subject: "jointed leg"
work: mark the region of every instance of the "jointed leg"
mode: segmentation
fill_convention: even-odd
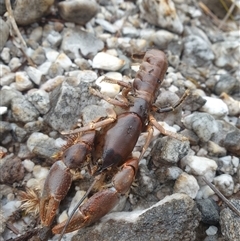
[[[115,121],[117,117],[116,118],[116,114],[113,109],[108,109],[106,110],[108,115],[107,115],[106,119],[102,119],[102,117],[99,118],[94,121],[91,122],[85,126],[72,130],[63,132],[61,132],[62,135],[77,134],[75,133],[83,132],[91,130],[94,130],[98,128],[109,124]]]
[[[190,91],[188,88],[183,95],[174,105],[161,108],[159,108],[155,106],[153,107],[153,111],[158,112],[156,113],[161,113],[173,111],[179,106],[180,106],[185,99],[186,99],[190,92]]]
[[[109,97],[105,95],[104,95],[97,90],[93,88],[89,88],[91,94],[92,94],[99,97],[99,98],[103,99],[109,103],[115,105],[115,106],[119,106],[123,108],[127,108],[129,107],[129,103],[124,101],[120,101]]]
[[[150,114],[149,117],[150,124],[151,122],[153,126],[154,125],[163,135],[170,136],[181,141],[186,141],[189,139],[181,135],[167,130],[163,128],[164,127],[160,125],[154,117]]]
[[[139,157],[139,161],[141,160],[143,156],[147,149],[148,148],[153,136],[153,132],[154,130],[151,124],[149,125],[148,125],[147,129],[148,135],[145,143],[142,149],[142,151]]]

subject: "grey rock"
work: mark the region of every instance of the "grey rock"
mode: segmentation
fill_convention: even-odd
[[[180,132],[180,134],[188,138],[189,141],[191,145],[195,145],[194,146],[198,144],[199,140],[199,138],[193,131],[188,129],[184,129],[184,130]]]
[[[164,121],[165,122],[169,125],[171,126],[175,123],[179,125],[182,125],[181,120],[182,111],[181,106],[168,113],[164,113],[156,114],[156,118],[160,121]],[[176,103],[179,99],[179,97],[174,93],[170,91],[162,91],[158,97],[155,103],[157,104],[155,105],[161,108],[162,107],[170,106]]]
[[[89,105],[82,109],[81,114],[81,118],[83,122],[84,125],[89,123],[94,120],[98,119],[98,118],[107,116],[106,108],[102,107],[103,106],[93,105]]]
[[[206,102],[206,99],[205,99],[201,96],[193,91],[191,91],[189,96],[185,99],[182,105],[182,107],[184,110],[188,110],[192,112],[197,110],[201,108]]]
[[[24,129],[29,133],[38,132],[42,130],[44,126],[44,122],[43,122],[42,118],[40,118],[36,121],[29,122],[24,125]]]
[[[235,78],[231,75],[228,73],[224,74],[221,74],[218,76],[219,78],[214,87],[213,91],[218,95],[219,95],[224,92],[228,94],[231,94],[239,92],[239,83],[236,78]]]
[[[240,156],[240,130],[236,128],[235,130],[227,134],[225,140],[224,139],[223,145],[228,151],[237,156]]]
[[[48,75],[52,78],[57,77],[55,76],[63,75],[64,71],[63,67],[60,65],[60,63],[55,62],[53,63],[52,64],[48,71]]]
[[[0,0],[0,16],[2,16],[6,11],[5,0]],[[12,2],[12,1],[11,0],[11,2]]]
[[[31,152],[32,153],[40,157],[45,158],[52,158],[53,155],[58,152],[58,148],[55,145],[55,140],[44,134],[37,132],[33,132],[29,137],[27,141],[27,146],[28,148]]]
[[[153,176],[148,169],[146,165],[140,164],[139,167],[138,177],[137,178],[138,184],[140,188],[138,188],[137,195],[142,196],[140,197],[145,197],[148,195],[146,194],[152,193],[156,185]],[[136,194],[136,190],[135,188],[135,192]]]
[[[32,0],[33,1],[25,0],[19,0],[15,2],[13,10],[13,13],[16,23],[20,25],[27,25],[36,22],[41,19],[41,17],[48,13],[48,12],[50,8],[54,2],[54,0],[48,0],[44,1]]]
[[[15,77],[15,82],[11,85],[14,86],[17,90],[22,91],[23,91],[31,89],[33,87],[33,83],[30,81],[29,77],[25,71],[19,71],[21,72],[16,72]]]
[[[11,130],[11,124],[8,122],[4,121],[0,121],[0,138],[1,142],[4,140]]]
[[[56,48],[61,44],[62,39],[62,35],[59,33],[55,31],[52,31],[52,33],[51,31],[47,37],[47,41],[50,43],[51,47]]]
[[[187,240],[191,241],[195,240],[195,230],[200,220],[200,214],[193,200],[189,196],[182,194],[174,194],[167,197],[151,207],[151,208],[141,211],[140,210],[133,212],[112,213],[104,217],[99,224],[96,224],[80,230],[72,239],[72,241],[102,240],[109,241],[124,241],[126,240],[133,241],[137,240],[142,241],[149,240],[153,241],[155,240],[164,241]]]
[[[200,139],[202,141],[209,141],[213,135],[213,134],[218,132],[218,125],[214,118],[210,115],[206,113],[204,113],[196,112],[184,118],[183,122],[185,126],[189,129],[193,130],[197,135]]]
[[[14,139],[19,142],[21,142],[25,141],[25,140],[27,133],[24,129],[13,123],[11,124],[12,134],[14,135]]]
[[[209,66],[214,58],[214,55],[209,45],[201,38],[197,36],[188,36],[183,39],[184,45],[184,47],[182,61],[191,66],[200,67],[205,66]]]
[[[95,16],[98,10],[98,6],[96,2],[96,1],[91,0],[87,1],[81,0],[71,0],[69,1],[65,1],[58,3],[58,7],[59,13],[64,20],[82,25],[86,24],[89,21]]]
[[[98,18],[94,21],[98,24],[106,31],[113,34],[117,32],[118,28],[114,25],[107,21],[103,19],[98,19]]]
[[[4,63],[8,64],[10,60],[11,56],[10,55],[10,49],[8,47],[4,47],[0,55],[2,60],[3,60]]]
[[[43,30],[41,26],[37,26],[39,27],[34,28],[30,34],[29,37],[29,41],[30,39],[36,42],[40,42],[42,38]]]
[[[16,121],[20,121],[25,123],[27,122],[36,120],[39,115],[39,113],[37,109],[25,98],[24,97],[20,98],[18,97],[11,100],[11,108],[13,117],[15,120]]]
[[[86,59],[82,58],[76,58],[74,61],[76,65],[81,69],[79,70],[86,70],[91,68],[91,65],[90,64]]]
[[[228,241],[238,241],[239,239],[240,221],[240,217],[235,213],[227,207],[220,212],[220,222],[221,230],[225,240]],[[240,210],[240,200],[233,199],[229,201],[239,210]]]
[[[18,97],[22,98],[22,93],[19,91],[13,88],[9,87],[5,87],[0,90],[1,101],[1,105],[4,106],[9,106],[11,102],[11,100],[16,98]]]
[[[216,235],[210,235],[206,237],[203,241],[219,241],[218,236]]]
[[[29,66],[26,71],[31,80],[37,85],[39,85],[41,81],[42,77],[42,75],[41,71],[38,70],[38,69],[31,66]]]
[[[81,55],[79,54],[79,50],[80,52],[84,57],[89,56],[94,56],[98,53],[97,52],[103,49],[104,45],[103,41],[97,38],[94,34],[81,30],[79,28],[75,28],[71,29],[66,29],[66,31],[64,31],[62,45],[61,44],[61,49],[67,54],[69,58],[73,59],[77,58],[81,58]]]
[[[9,68],[10,66],[11,71],[16,71],[21,65],[20,59],[16,57],[14,57],[10,60],[9,64]]]
[[[35,107],[41,114],[45,114],[49,111],[50,107],[50,104],[49,95],[45,90],[39,89],[38,90],[29,92],[27,95],[27,97],[28,101],[32,103]]]
[[[26,144],[20,143],[19,146],[18,154],[17,154],[19,158],[23,159],[21,160],[28,159],[29,159],[33,157],[33,154],[28,150],[30,149],[28,149]]]
[[[44,63],[46,60],[45,52],[43,48],[40,45],[32,54],[31,56],[30,56],[33,61],[36,65],[40,65]]]
[[[9,35],[9,26],[1,17],[0,19],[0,27],[1,25],[0,32],[0,37],[1,35],[0,42],[0,51],[2,50],[6,43],[8,39]]]
[[[224,144],[227,134],[235,131],[236,129],[236,127],[228,122],[227,122],[223,120],[216,120],[216,121],[218,128],[218,132],[214,133],[213,134],[211,140],[212,141],[217,144],[221,146],[226,148],[227,149]]]
[[[180,34],[183,30],[183,26],[177,14],[173,1],[168,1],[168,2],[152,0],[151,1],[147,0],[142,0],[138,2],[138,3],[141,13],[141,17],[145,19],[150,23],[160,27],[164,29],[167,29],[173,32]]]
[[[197,206],[198,208],[201,213],[202,217],[201,221],[204,223],[211,225],[215,225],[219,223],[220,217],[220,210],[218,206],[214,200],[209,198],[207,199],[202,199],[196,200]]]
[[[219,67],[220,68],[230,68],[230,69],[235,67],[237,68],[239,64],[237,60],[239,60],[240,58],[240,46],[239,41],[222,41],[224,42],[219,42],[215,44],[212,45],[212,48],[215,55],[215,62],[214,60],[215,65]]]
[[[0,63],[1,72],[0,73],[0,77],[2,77],[7,74],[8,74],[12,71],[10,69],[7,65],[1,64]]]
[[[188,152],[190,147],[189,146],[189,142],[187,141],[182,141],[169,137],[164,137],[158,139],[155,144],[151,151],[150,156],[151,159],[154,163],[156,166],[162,165],[163,161],[165,163],[172,163],[172,164],[176,163],[182,158],[187,155]]]
[[[15,81],[15,73],[11,73],[4,75],[0,80],[0,85],[2,86],[9,85]]]
[[[50,95],[51,108],[48,113],[44,116],[44,120],[54,129],[58,131],[68,130],[72,128],[76,124],[79,117],[82,109],[88,105],[95,103],[97,98],[93,96],[89,93],[89,83],[81,82],[79,86],[75,86],[71,85],[65,80],[61,85],[56,88]]]

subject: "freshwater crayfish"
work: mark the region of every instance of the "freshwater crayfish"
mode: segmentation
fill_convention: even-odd
[[[95,89],[91,89],[92,94],[96,95],[114,105],[122,107],[122,113],[117,115],[114,111],[110,111],[107,118],[100,118],[92,122],[87,125],[63,134],[73,135],[74,139],[69,147],[64,150],[60,156],[60,160],[55,162],[51,168],[45,182],[43,191],[40,202],[40,216],[42,225],[48,227],[52,225],[54,219],[61,200],[63,200],[67,194],[72,182],[72,178],[71,169],[79,169],[84,166],[88,165],[90,173],[95,176],[95,180],[90,189],[94,186],[101,186],[101,188],[84,203],[79,208],[70,219],[53,227],[52,232],[56,234],[63,233],[67,233],[90,225],[98,220],[112,210],[118,202],[121,195],[125,195],[129,190],[133,182],[137,172],[139,163],[151,141],[153,133],[153,125],[163,134],[182,140],[188,140],[179,134],[165,130],[156,120],[153,116],[152,112],[162,113],[171,111],[180,105],[189,93],[188,91],[172,106],[162,108],[158,108],[154,105],[158,92],[160,86],[164,78],[168,66],[166,56],[162,51],[156,50],[150,50],[146,52],[132,85],[122,81],[112,80],[108,82],[119,84],[122,88],[121,100],[108,98],[103,95]],[[149,132],[146,141],[139,158],[132,157],[132,152],[141,133],[146,131]],[[107,179],[109,183],[106,185],[102,185]],[[92,165],[97,168],[91,168]],[[85,196],[89,195],[89,191]]]

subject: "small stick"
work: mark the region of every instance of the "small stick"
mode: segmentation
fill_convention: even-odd
[[[228,207],[240,217],[240,211],[230,202],[229,201],[215,186],[204,177],[202,177],[203,181],[214,191],[221,200],[225,202]]]
[[[215,26],[219,26],[221,24],[221,20],[220,20],[215,16],[217,15],[214,15],[204,3],[200,1],[199,4],[199,6],[205,13],[206,14],[211,17],[212,20]],[[221,27],[224,30],[229,30],[229,27],[225,24],[227,23],[223,23]]]
[[[23,38],[19,30],[13,15],[13,13],[11,5],[10,0],[5,0],[6,9],[7,9],[9,15],[9,19],[14,30],[22,43],[25,48],[27,47],[26,43]]]
[[[24,55],[26,57],[29,64],[31,66],[35,67],[35,65],[31,58],[26,54],[25,50],[27,47],[26,43],[23,38],[19,30],[15,20],[14,17],[11,5],[10,0],[5,0],[5,3],[8,14],[8,17],[10,21],[12,27],[15,32],[20,40],[23,46],[20,46],[20,48]]]
[[[229,17],[232,13],[236,5],[235,2],[233,2],[226,15],[219,25],[218,27],[220,30],[225,23]]]

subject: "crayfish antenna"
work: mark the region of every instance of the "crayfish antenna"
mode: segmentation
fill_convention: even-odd
[[[89,194],[97,182],[101,178],[100,175],[96,177],[95,178],[95,179],[84,195],[80,200],[72,211],[62,231],[58,240],[59,241],[61,241],[62,238],[66,229],[72,218],[75,213],[80,206]]]

